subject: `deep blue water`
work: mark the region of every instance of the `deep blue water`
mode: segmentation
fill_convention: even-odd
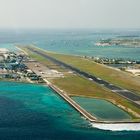
[[[38,85],[26,84],[6,82],[0,82],[0,140],[44,140],[76,140],[80,139],[81,140],[125,140],[123,139],[130,140],[139,140],[140,135],[140,131],[121,131],[119,132],[105,131],[94,128],[91,127],[87,121],[81,118],[80,114],[76,112],[73,108],[62,99],[53,91],[49,88],[45,86]]]
[[[33,85],[27,84],[21,84],[5,82],[0,82],[0,140],[21,140],[25,139],[36,140],[40,140],[44,139],[51,140],[55,139],[66,140],[71,140],[75,139],[86,140],[139,140],[140,138],[140,131],[123,131],[119,132],[105,131],[94,128],[91,128],[88,122],[81,118],[80,114],[79,114],[59,97],[51,90],[46,87],[42,86]],[[104,39],[117,36],[124,35],[136,35],[140,36],[140,30],[122,31],[117,31],[111,30],[107,31],[99,30],[84,30],[80,31],[76,30],[70,30],[66,31],[58,30],[46,30],[44,31],[30,30],[22,31],[24,30],[14,31],[9,30],[5,31],[0,31],[0,48],[8,48],[12,50],[15,50],[14,44],[22,43],[25,44],[34,44],[41,48],[52,51],[69,54],[86,55],[92,56],[111,57],[118,57],[125,58],[136,59],[140,60],[140,48],[130,48],[121,46],[116,48],[112,47],[104,48],[97,47],[93,44],[97,41],[102,38]]]

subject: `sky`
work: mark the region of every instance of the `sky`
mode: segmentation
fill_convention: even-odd
[[[0,0],[0,28],[14,28],[12,29],[19,28],[140,28],[140,0]]]

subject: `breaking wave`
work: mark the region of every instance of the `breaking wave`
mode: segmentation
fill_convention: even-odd
[[[91,123],[92,127],[97,128],[103,130],[119,131],[140,131],[140,123],[127,123],[113,124],[107,124],[95,123]]]

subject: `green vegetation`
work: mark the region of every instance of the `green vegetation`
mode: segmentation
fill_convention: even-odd
[[[66,70],[64,69],[59,66],[51,61],[50,61],[39,55],[36,54],[28,50],[27,48],[24,48],[25,51],[28,52],[29,56],[34,59],[37,60],[39,62],[47,66],[47,67],[49,67],[50,69],[54,69],[60,71],[60,72],[65,72]],[[23,48],[22,48],[23,49]]]
[[[103,99],[107,100],[117,105],[120,105],[124,107],[123,109],[129,112],[129,114],[134,118],[138,118],[131,112],[127,110],[130,109],[139,114],[140,110],[136,107],[132,105],[132,103],[118,95],[113,93],[110,91],[98,85],[97,84],[87,80],[82,77],[78,76],[68,76],[64,78],[59,78],[51,80],[52,83],[56,85],[60,88],[67,92],[70,96],[76,96],[91,97]]]
[[[102,64],[95,63],[94,61],[80,57],[76,56],[65,55],[61,54],[51,53],[46,52],[47,54],[60,60],[66,63],[76,67],[80,69],[98,77],[111,83],[121,87],[132,91],[136,93],[140,94],[140,77],[136,77],[131,74],[121,71],[108,67]]]
[[[91,97],[103,99],[110,101],[115,104],[120,106],[125,110],[129,112],[133,118],[139,118],[135,113],[139,114],[140,113],[140,109],[134,106],[132,103],[118,95],[113,93],[109,90],[103,87],[84,78],[77,75],[71,74],[67,74],[64,78],[60,78],[52,79],[51,82],[58,86],[61,89],[65,91],[71,96],[78,96]],[[103,69],[104,73],[108,73],[110,76],[109,71],[113,72],[114,70],[107,68],[101,65],[97,64],[93,62],[80,57],[64,55],[52,53],[48,53],[49,55],[54,56],[54,57],[69,63],[77,66],[78,64],[78,67],[82,67],[83,64],[86,70],[91,70],[94,68],[96,71],[96,73],[102,74],[101,70],[99,68]],[[31,57],[42,63],[46,65],[46,66],[55,65],[54,63],[49,60],[48,60],[41,56],[34,53],[33,53],[27,49],[24,49]],[[59,68],[61,67],[57,65],[56,69],[65,69],[63,68]],[[120,72],[116,71],[115,70],[115,74],[117,74]],[[91,67],[90,68],[86,68],[89,67],[89,63]],[[97,69],[96,66],[98,67]],[[113,78],[112,79],[113,81]]]

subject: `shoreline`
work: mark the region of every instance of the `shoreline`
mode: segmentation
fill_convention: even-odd
[[[7,81],[1,80],[0,82],[13,82],[21,84],[21,83],[26,84],[30,84],[35,85],[33,84],[37,85],[46,86],[50,88],[61,97],[68,103],[76,110],[81,114],[83,115],[83,117],[91,123],[98,124],[140,124],[140,120],[139,122],[129,121],[121,120],[123,121],[103,121],[99,120],[95,117],[89,113],[78,104],[72,99],[63,91],[61,90],[57,87],[48,81],[49,80],[44,79],[46,82],[46,84],[30,83],[21,82],[13,81]],[[87,114],[90,116],[85,115]],[[79,95],[78,97],[80,97]]]
[[[86,119],[89,123],[90,127],[95,128],[106,131],[115,131],[113,132],[119,131],[117,132],[122,131],[140,131],[140,122],[127,122],[123,121],[119,122],[115,122],[101,121],[96,120],[92,121],[89,121],[86,117],[82,115],[81,117],[84,119]],[[53,90],[55,91],[55,93],[59,95],[59,96],[63,98],[58,92],[59,91],[54,90],[54,88],[53,89],[49,86],[47,85],[49,84],[48,83],[43,86],[47,86]],[[34,83],[30,83],[28,84],[32,84]],[[50,83],[49,80],[48,82]],[[81,114],[79,111],[78,112]],[[22,83],[21,81],[20,83]]]
[[[102,124],[123,124],[121,123],[126,124],[138,124],[136,123],[140,124],[140,121],[136,122],[132,121],[124,121],[126,120],[118,121],[103,121],[99,120],[94,116],[92,115],[84,109],[69,96],[68,95],[68,94],[54,85],[49,81],[45,79],[43,80],[46,81],[47,86],[49,87],[53,90],[61,97],[66,101],[76,110],[81,114],[83,115],[83,117],[91,123]],[[113,104],[112,101],[111,103]]]
[[[66,101],[68,102],[66,103],[68,103],[81,114],[82,114],[82,117],[83,115],[85,119],[92,123],[103,124],[123,124],[121,123],[126,124],[133,124],[140,123],[140,121],[135,121],[135,123],[132,119],[132,121],[124,121],[126,120],[118,121],[101,121],[99,120],[84,109],[78,104],[70,98],[70,96],[62,90],[61,90],[57,87],[51,83],[46,79],[43,78],[43,79],[46,83],[47,87],[48,86],[53,90]]]

